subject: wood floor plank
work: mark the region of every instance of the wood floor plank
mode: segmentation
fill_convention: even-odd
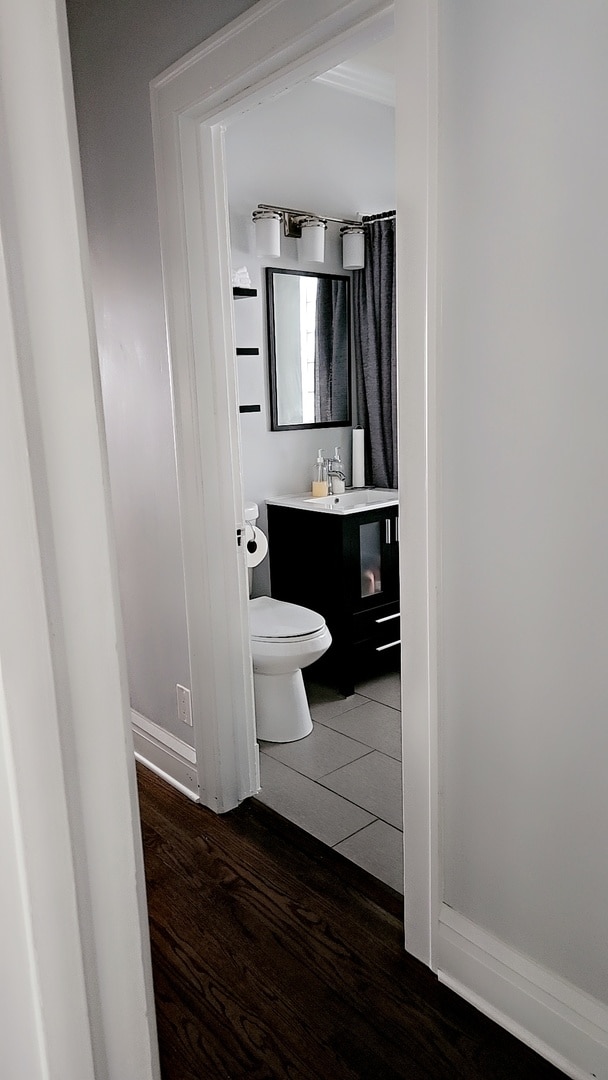
[[[152,773],[138,765],[138,775],[156,1002],[163,1080],[241,1080],[326,1080],[557,1080],[562,1074],[443,986],[427,968],[404,952],[400,896],[349,862],[252,800],[221,817],[189,801]]]

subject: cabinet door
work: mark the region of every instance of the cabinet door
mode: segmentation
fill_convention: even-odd
[[[398,556],[397,507],[371,515],[365,515],[365,520],[353,522],[351,528],[355,529],[354,545],[357,563],[357,592],[355,609],[385,603],[398,597]]]

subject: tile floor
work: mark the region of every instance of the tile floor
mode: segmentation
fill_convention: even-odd
[[[308,681],[307,689],[314,726],[311,734],[301,741],[284,744],[260,742],[261,791],[258,799],[286,818],[339,852],[399,892],[403,891],[400,682],[398,673],[391,672],[358,684],[352,697],[342,698],[330,689]]]

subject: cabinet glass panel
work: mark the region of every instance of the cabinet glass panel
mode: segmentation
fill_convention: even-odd
[[[371,596],[382,591],[382,529],[384,522],[375,521],[360,525],[360,559],[361,597]]]

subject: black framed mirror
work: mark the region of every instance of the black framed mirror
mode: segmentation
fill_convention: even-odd
[[[350,280],[348,276],[266,267],[266,290],[271,419],[271,430],[276,431],[319,427],[346,426],[351,425]]]

